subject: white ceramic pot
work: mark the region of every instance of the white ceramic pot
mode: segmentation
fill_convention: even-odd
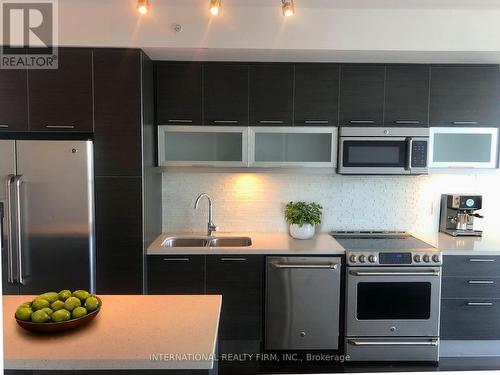
[[[315,226],[307,223],[300,226],[297,224],[290,224],[290,234],[293,238],[298,239],[310,239],[314,236],[315,232]]]

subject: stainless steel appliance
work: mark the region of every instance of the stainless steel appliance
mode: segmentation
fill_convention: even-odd
[[[382,174],[415,175],[428,173],[428,152],[429,128],[378,128],[356,127],[341,127],[339,135],[338,174]]]
[[[438,361],[441,275],[442,256],[440,252],[428,244],[404,232],[333,232],[332,234],[346,250],[347,266],[345,349],[352,361]]]
[[[482,231],[474,229],[474,218],[483,218],[483,216],[475,212],[476,211],[482,209],[482,195],[476,195],[442,194],[441,199],[440,222],[440,231],[453,236],[482,236]]]
[[[335,350],[339,348],[339,340],[340,278],[342,261],[340,257],[267,257],[265,347],[269,350]]]
[[[46,291],[63,289],[88,289],[95,292],[93,176],[93,149],[91,141],[44,141],[22,140],[0,140],[0,199],[4,213],[1,221],[3,294],[36,294]]]

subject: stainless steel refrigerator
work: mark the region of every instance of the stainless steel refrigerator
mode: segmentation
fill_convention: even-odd
[[[91,141],[0,140],[0,187],[1,241],[3,294],[36,294],[49,291],[84,289],[95,292],[95,260],[93,185],[93,147]]]

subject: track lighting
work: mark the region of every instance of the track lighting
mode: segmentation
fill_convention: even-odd
[[[283,15],[286,17],[290,17],[294,15],[295,13],[295,8],[294,1],[292,0],[282,0],[282,7]]]
[[[221,0],[210,0],[209,10],[211,14],[215,16],[219,14],[222,8],[221,5]]]
[[[137,10],[140,14],[144,15],[145,14],[149,11],[149,0],[137,0]]]

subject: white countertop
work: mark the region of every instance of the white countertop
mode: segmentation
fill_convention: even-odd
[[[101,295],[102,309],[96,318],[85,326],[70,331],[50,334],[34,334],[19,327],[14,318],[15,309],[21,303],[32,300],[33,296],[3,296],[4,368],[14,370],[70,370],[135,369],[213,369],[216,352],[216,345],[222,297],[218,295],[191,295],[187,296],[157,295]]]
[[[177,247],[173,248],[163,247],[162,244],[166,238],[174,236],[188,237],[199,236],[205,236],[201,233],[162,233],[148,248],[147,255],[168,255],[205,254],[223,255],[226,254],[256,254],[265,255],[269,254],[282,255],[335,255],[344,254],[345,250],[340,244],[327,233],[317,233],[312,240],[298,240],[294,239],[287,233],[280,232],[272,233],[239,233],[233,232],[231,233],[217,233],[213,236],[220,237],[226,237],[241,236],[250,237],[252,241],[252,245],[244,247]]]
[[[442,251],[444,255],[500,255],[500,229],[499,233],[495,235],[484,233],[482,237],[454,237],[441,232],[428,235],[413,234],[418,238],[428,243]]]

